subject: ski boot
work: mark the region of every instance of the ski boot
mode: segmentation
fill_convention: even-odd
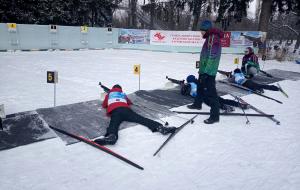
[[[193,103],[194,104],[188,105],[187,104],[187,108],[192,109],[196,109],[201,110],[202,108],[202,106],[199,106]]]
[[[261,94],[265,93],[264,92],[264,89],[256,89],[255,92]]]
[[[219,122],[219,118],[213,118],[209,117],[208,119],[204,120],[204,123],[207,124],[212,124],[218,122]]]
[[[158,125],[157,131],[164,135],[166,135],[170,133],[174,133],[175,132],[177,128],[175,127],[165,127],[161,125],[159,127]]]
[[[235,109],[235,108],[231,106],[227,105],[224,104],[221,108],[224,112],[225,113],[230,113],[236,110]]]
[[[94,142],[100,145],[114,145],[116,142],[118,138],[117,137],[115,134],[108,134],[107,136],[103,136],[99,138],[94,140]]]

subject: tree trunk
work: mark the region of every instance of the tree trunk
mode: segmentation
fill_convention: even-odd
[[[195,3],[193,9],[193,22],[192,29],[193,31],[197,30],[199,19],[201,11],[202,1],[203,0],[199,0],[194,2]]]
[[[266,38],[264,42],[261,42],[265,44],[263,45],[259,48],[259,52],[261,55],[265,55],[266,53],[266,42],[268,38],[268,32],[269,20],[272,14],[272,0],[262,0],[260,15],[258,30],[264,32],[266,32]]]
[[[169,4],[169,8],[168,6],[169,10],[169,14],[168,17],[169,19],[168,18],[169,22],[169,29],[174,30],[175,26],[174,15],[175,4],[174,1],[170,1]]]
[[[130,16],[131,28],[135,28],[137,27],[136,16],[136,12],[137,0],[131,0],[130,3],[131,1],[130,8],[131,12]]]
[[[154,22],[154,15],[155,17],[154,13],[155,9],[154,11],[155,7],[155,0],[151,0],[150,13],[150,29],[155,29],[153,28]]]
[[[269,20],[272,14],[272,0],[263,0],[262,2],[260,16],[259,21],[259,25],[258,29],[259,31],[268,32],[268,30]]]

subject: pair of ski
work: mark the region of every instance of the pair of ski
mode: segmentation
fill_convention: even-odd
[[[263,97],[274,101],[278,103],[282,104],[282,102],[278,100],[268,96],[262,94],[258,92],[252,90],[243,86],[233,83],[229,82],[230,81],[219,80],[219,82],[224,84],[232,86],[243,90],[257,95]]]
[[[223,112],[225,113],[220,113],[220,115],[227,116],[246,116],[261,117],[274,117],[274,115],[268,114],[255,114],[245,113],[247,114],[241,113],[231,113]],[[209,112],[205,112],[193,111],[194,112],[188,111],[172,111],[179,114],[193,114],[206,115],[210,115],[210,113]]]
[[[82,136],[73,134],[64,130],[52,126],[48,126],[52,129],[58,132],[73,138],[92,146],[109,154],[123,161],[128,164],[137,168],[141,170],[144,170],[144,168],[139,165],[120,155],[108,148],[104,146],[100,145],[89,139]],[[198,114],[188,120],[176,129],[176,131],[169,136],[166,140],[153,155],[154,156],[172,139],[177,133],[187,125],[190,123],[193,123],[195,118],[199,115]]]
[[[235,116],[250,116],[265,117],[271,120],[277,124],[278,125],[280,125],[280,121],[274,118],[274,115],[267,114],[259,109],[250,104],[245,101],[240,97],[236,97],[232,95],[234,98],[238,98],[238,100],[242,103],[249,105],[250,109],[254,110],[255,111],[260,114],[253,114],[235,113],[220,113],[220,115]],[[188,112],[176,111],[176,113],[183,114],[196,114],[209,115],[209,113],[207,112]],[[184,83],[184,80],[178,80],[170,78],[168,76],[165,78],[172,82],[176,84],[180,84]],[[230,77],[231,73],[232,72],[228,72],[219,70],[217,71],[222,74],[228,76],[226,77]],[[279,88],[283,91],[279,84],[278,83]]]
[[[267,115],[266,113],[255,107],[244,100],[240,97],[232,95],[233,94],[229,94],[235,98],[237,98],[241,103],[249,105],[250,109],[251,109],[257,112],[258,113],[265,115]],[[278,125],[280,125],[280,121],[276,119],[273,117],[266,117],[268,118],[274,122]]]

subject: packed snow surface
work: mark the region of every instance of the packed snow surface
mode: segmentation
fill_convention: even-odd
[[[265,91],[265,94],[281,100],[283,105],[254,95],[248,95],[243,97],[246,101],[270,114],[274,114],[276,119],[282,121],[280,126],[265,118],[249,117],[251,124],[246,126],[244,117],[222,117],[219,123],[212,125],[206,125],[202,122],[208,116],[198,116],[193,124],[188,125],[175,136],[163,150],[154,158],[153,154],[167,137],[156,133],[152,133],[146,128],[140,125],[120,131],[118,141],[116,145],[108,147],[145,168],[145,170],[139,170],[103,152],[83,143],[77,143],[66,147],[64,142],[57,138],[11,149],[0,152],[0,190],[66,190],[70,189],[91,190],[101,189],[120,190],[128,189],[145,190],[197,190],[201,189],[214,190],[242,190],[272,189],[281,190],[300,190],[300,131],[299,124],[300,104],[299,100],[300,88],[300,81],[292,81],[286,80],[279,83],[288,92],[289,98],[284,97],[280,92]],[[150,52],[151,51],[109,50],[76,51],[32,52],[12,52],[0,53],[0,103],[5,105],[6,114],[32,110],[39,108],[53,106],[53,98],[54,84],[46,84],[46,71],[58,70],[57,99],[57,105],[62,105],[91,100],[100,98],[101,90],[98,85],[99,81],[108,86],[112,86],[116,83],[120,84],[128,94],[138,90],[138,76],[133,74],[133,66],[141,63],[141,89],[146,90],[163,88],[166,81],[165,76],[179,79],[183,79],[190,74],[198,75],[195,66],[195,61],[199,59],[199,54]],[[264,70],[277,69],[300,72],[300,65],[291,62],[261,61]],[[241,57],[241,55],[222,54],[220,65],[221,70],[232,70],[237,66],[233,64],[234,57]],[[162,118],[174,126],[178,126],[186,121],[176,116]],[[174,110],[187,110],[185,105]],[[187,118],[193,115],[180,115]],[[210,109],[204,107],[204,112]]]

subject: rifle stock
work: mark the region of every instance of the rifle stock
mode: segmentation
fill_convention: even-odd
[[[110,89],[102,84],[103,83],[99,82],[99,86],[107,93],[111,90]]]

